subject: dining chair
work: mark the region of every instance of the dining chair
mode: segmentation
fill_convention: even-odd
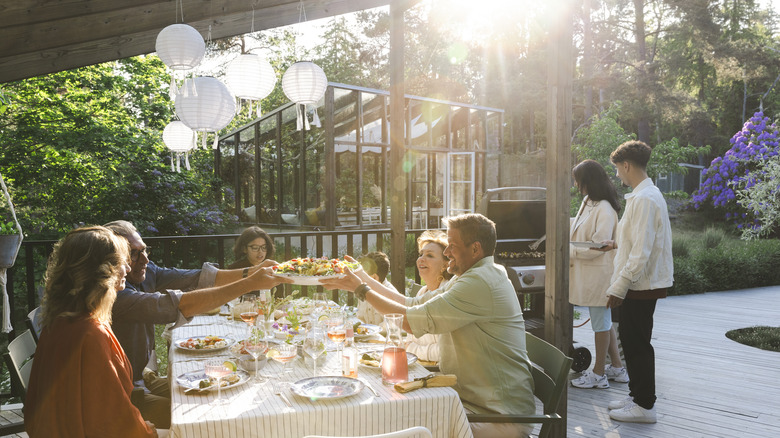
[[[30,330],[37,345],[40,335],[41,331],[40,320],[40,306],[34,309],[28,313],[28,316],[25,322],[27,326]]]
[[[473,423],[539,423],[543,424],[537,437],[542,438],[548,437],[554,424],[563,423],[564,418],[557,412],[562,393],[568,382],[568,375],[573,359],[567,356],[554,346],[539,338],[526,332],[526,346],[529,358],[533,365],[532,372],[534,383],[534,396],[540,400],[543,406],[543,413],[539,414],[525,415],[499,414],[467,414],[468,422]]]
[[[32,359],[36,349],[37,345],[31,331],[26,329],[22,334],[11,341],[8,345],[8,352],[4,354],[4,359],[10,374],[12,394],[17,395],[24,401],[33,363]]]
[[[387,433],[371,435],[349,436],[350,437],[342,436],[331,436],[309,435],[303,438],[433,438],[430,430],[425,427],[420,426],[416,426],[406,429]]]

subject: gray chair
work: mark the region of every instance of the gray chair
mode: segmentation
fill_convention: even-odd
[[[573,360],[554,346],[539,338],[526,332],[526,347],[530,361],[535,365],[532,369],[532,373],[534,380],[534,395],[543,403],[543,413],[530,415],[492,414],[467,414],[470,423],[542,423],[538,437],[543,438],[550,435],[551,425],[558,423],[563,423],[563,417],[557,413],[559,403],[564,389],[568,383],[568,374]]]
[[[27,318],[25,322],[27,326],[30,330],[37,345],[40,335],[41,331],[40,320],[40,306],[34,309],[29,313]]]
[[[33,358],[37,345],[31,331],[26,329],[22,334],[17,337],[8,344],[8,352],[4,354],[5,362],[9,370],[13,395],[19,395],[24,402],[29,382],[33,362]]]

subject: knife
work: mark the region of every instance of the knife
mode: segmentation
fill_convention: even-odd
[[[360,381],[373,393],[375,397],[379,397],[379,395],[378,393],[368,381],[364,378],[359,378]]]

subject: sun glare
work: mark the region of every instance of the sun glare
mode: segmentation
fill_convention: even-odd
[[[523,20],[524,16],[540,9],[540,2],[533,2],[529,0],[431,0],[431,21],[454,30],[464,40],[478,43],[487,41],[492,34],[509,30]]]

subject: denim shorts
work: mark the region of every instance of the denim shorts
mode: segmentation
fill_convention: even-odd
[[[593,307],[589,307],[589,310],[591,321],[592,330],[595,332],[604,332],[610,330],[612,326],[611,309],[606,307],[598,306]]]

